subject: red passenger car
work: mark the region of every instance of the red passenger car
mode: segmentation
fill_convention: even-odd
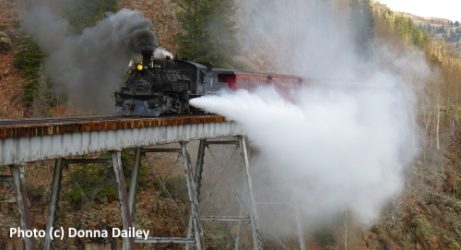
[[[303,79],[299,77],[286,75],[264,73],[250,72],[241,71],[225,70],[217,70],[218,78],[220,82],[226,82],[228,86],[231,90],[243,89],[252,90],[260,86],[272,86],[278,90],[285,92],[290,89],[299,87],[303,84]]]

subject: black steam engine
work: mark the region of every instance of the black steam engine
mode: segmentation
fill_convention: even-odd
[[[116,109],[118,114],[125,115],[148,116],[173,115],[185,114],[195,112],[189,104],[189,99],[202,96],[207,92],[214,91],[226,85],[224,84],[219,84],[213,71],[210,66],[192,62],[179,60],[174,60],[169,57],[162,59],[152,59],[153,51],[149,50],[142,51],[143,61],[132,66],[125,84],[120,91],[115,93]]]

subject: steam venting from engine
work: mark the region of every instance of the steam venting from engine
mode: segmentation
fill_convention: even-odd
[[[372,226],[380,217],[382,209],[401,193],[405,184],[405,173],[417,155],[420,147],[419,128],[417,121],[418,93],[432,74],[422,52],[410,50],[401,51],[389,41],[375,40],[368,50],[357,50],[367,41],[355,39],[351,34],[363,34],[362,25],[353,25],[347,22],[354,17],[340,1],[306,0],[278,1],[248,0],[239,2],[242,22],[240,26],[243,51],[257,58],[258,53],[274,66],[275,71],[298,75],[305,78],[307,83],[303,88],[294,90],[289,101],[284,95],[269,87],[249,92],[244,90],[193,99],[189,102],[195,107],[220,114],[240,124],[254,147],[252,167],[256,200],[287,204],[297,204],[299,215],[297,219],[304,229],[314,231],[325,228],[342,228],[347,221],[354,221],[355,225]],[[292,237],[297,234],[292,206],[268,205],[258,205],[258,216],[263,232],[272,235]]]
[[[141,13],[133,10],[123,9],[116,13],[109,13],[105,19],[98,22],[95,26],[84,29],[81,33],[74,33],[67,20],[58,15],[51,0],[34,2],[22,15],[22,27],[38,44],[47,55],[44,67],[49,76],[51,81],[61,95],[65,96],[70,107],[75,107],[79,110],[87,110],[92,113],[106,112],[112,110],[113,102],[112,98],[114,90],[122,84],[123,77],[131,58],[136,54],[142,53],[144,60],[150,60],[156,47],[156,34],[151,30],[152,26],[151,21],[143,17]]]
[[[155,49],[154,54],[154,58],[157,59],[168,59],[166,58],[172,59],[174,58],[173,54],[169,51],[164,48],[160,47],[159,47]]]

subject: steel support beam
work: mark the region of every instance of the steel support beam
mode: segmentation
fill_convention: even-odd
[[[247,179],[247,184],[249,195],[250,218],[250,222],[252,230],[253,244],[253,250],[262,249],[262,241],[260,240],[259,229],[257,218],[256,204],[255,197],[253,191],[253,186],[250,169],[249,164],[249,160],[248,151],[245,138],[239,135],[239,141],[242,152],[242,156],[244,161],[245,174]]]
[[[240,237],[242,226],[242,221],[238,221],[237,230],[236,236],[234,244],[234,250],[239,250],[240,248]],[[242,204],[240,204],[240,208],[239,211],[240,217],[242,214],[242,209],[243,211]]]
[[[143,148],[142,151],[144,153],[162,153],[181,153],[181,149],[175,148]]]
[[[196,186],[196,190],[195,188],[197,200],[198,203],[200,200],[200,193],[202,177],[203,168],[205,152],[206,141],[207,140],[203,139],[199,141],[199,147],[197,157],[194,175],[194,179]],[[187,235],[188,238],[190,238],[194,232],[193,223],[193,217],[191,213],[189,220],[189,225]],[[190,244],[186,245],[186,250],[187,250],[191,249],[191,245]]]
[[[206,142],[206,146],[213,145],[234,145],[239,146],[239,141],[235,140],[226,141],[214,140],[207,140]]]
[[[299,207],[297,202],[294,202],[294,212],[296,225],[298,236],[300,246],[300,250],[306,250],[305,243],[304,232],[303,227],[301,223],[301,219],[299,211]]]
[[[205,153],[205,149],[207,141],[205,139],[201,139],[199,143],[198,153],[197,155],[196,166],[194,175],[194,179],[197,186],[196,190],[197,194],[197,198],[199,202],[200,200],[200,193],[202,178],[203,169]]]
[[[62,172],[63,165],[64,159],[57,159],[55,162],[54,174],[53,175],[51,190],[49,202],[47,219],[46,226],[46,231],[44,247],[45,250],[51,250],[52,246],[51,231],[55,224],[56,218],[56,214],[58,207],[60,188],[61,190]]]
[[[13,183],[15,191],[16,200],[19,211],[20,226],[24,230],[32,230],[32,219],[31,214],[29,208],[30,205],[25,184],[24,169],[24,165],[12,165],[10,167],[11,173],[13,177]],[[24,237],[22,238],[24,245],[24,249],[27,250],[35,249],[34,241],[32,238]]]
[[[63,163],[64,165],[77,164],[109,164],[111,163],[111,159],[109,158],[102,158],[90,159],[82,158],[80,159],[65,159]]]
[[[243,216],[205,216],[200,218],[203,221],[212,221],[229,222],[233,222],[250,221],[249,217]]]
[[[194,234],[194,225],[192,213],[190,213],[189,218],[187,232],[187,238],[190,239]],[[185,250],[189,250],[192,249],[192,245],[194,245],[190,243],[186,243]],[[195,239],[194,242],[192,243],[195,243]]]
[[[199,212],[198,201],[196,190],[196,186],[192,171],[192,168],[189,154],[187,150],[187,142],[181,142],[181,149],[184,162],[185,170],[186,180],[188,191],[188,195],[190,203],[191,208],[191,212],[190,216],[192,217],[193,231],[194,236],[196,243],[196,249],[199,250],[205,249],[203,237],[203,233],[201,225]]]
[[[139,170],[141,163],[141,153],[142,149],[143,148],[140,147],[136,148],[135,159],[134,165],[130,181],[129,196],[129,202],[130,212],[133,219],[134,220],[135,218],[134,213],[136,196],[137,184],[138,180]]]
[[[114,170],[117,186],[122,221],[123,229],[128,231],[132,226],[132,219],[128,202],[128,199],[125,182],[122,165],[121,158],[121,151],[111,151],[112,161],[112,165]],[[135,247],[134,242],[134,238],[128,237],[123,239],[123,249],[126,250],[134,249]]]
[[[138,176],[141,159],[140,158],[142,153],[180,153],[184,161],[186,180],[191,209],[191,212],[189,218],[189,223],[187,233],[187,237],[184,238],[180,237],[151,237],[147,239],[136,238],[134,243],[147,244],[185,244],[185,249],[190,250],[195,245],[197,249],[202,250],[203,249],[203,234],[201,228],[200,222],[197,223],[196,220],[199,220],[198,211],[198,203],[196,189],[195,178],[193,174],[192,167],[187,149],[187,142],[182,142],[180,148],[157,148],[151,147],[145,148],[137,148],[135,163],[135,167],[132,176],[132,184],[130,187],[129,198],[129,202],[132,215],[134,218],[134,210],[137,176]],[[196,236],[201,236],[201,238]]]

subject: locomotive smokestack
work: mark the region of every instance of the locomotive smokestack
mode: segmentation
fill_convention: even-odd
[[[141,52],[143,59],[142,64],[145,65],[149,65],[151,61],[151,59],[153,55],[153,50],[147,49],[146,49],[142,51]]]
[[[156,42],[156,37],[154,32],[150,30],[150,27],[146,25],[143,29],[139,29],[134,32],[133,33],[131,39],[132,47],[134,51],[141,53],[141,54],[143,58],[143,65],[149,65],[154,51],[157,46],[156,47],[157,40]]]

